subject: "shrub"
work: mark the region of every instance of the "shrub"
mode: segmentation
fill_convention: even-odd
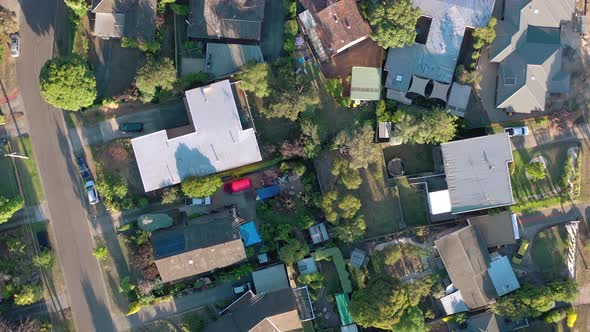
[[[285,10],[285,17],[289,19],[295,18],[297,14],[297,2],[294,0],[283,0],[283,6]]]
[[[399,261],[401,259],[402,255],[402,249],[400,245],[393,245],[386,247],[383,251],[384,259],[384,263],[388,265],[393,265]]]
[[[15,213],[24,207],[24,203],[23,199],[19,197],[11,198],[4,197],[0,195],[0,224],[8,221],[13,215]]]
[[[195,198],[207,197],[213,195],[218,189],[222,187],[223,183],[221,179],[218,175],[210,175],[204,177],[190,176],[184,179],[181,185],[181,188],[184,194],[187,196]]]
[[[140,92],[144,102],[150,102],[156,96],[156,92],[161,91],[171,91],[176,80],[176,69],[172,60],[168,58],[157,59],[149,56],[147,61],[143,66],[138,69],[135,79],[136,86]]]
[[[296,36],[297,35],[299,31],[299,27],[297,21],[295,20],[289,20],[284,23],[284,35],[292,38]]]
[[[292,264],[302,259],[307,255],[308,255],[310,251],[309,246],[306,244],[293,238],[288,240],[286,245],[282,246],[279,250],[279,255],[282,261],[288,264]]]
[[[127,310],[126,316],[130,316],[138,312],[139,312],[142,307],[142,305],[137,301],[133,301],[135,302],[131,302],[128,307]]]
[[[23,306],[32,304],[37,302],[42,299],[42,294],[41,290],[39,286],[35,284],[29,284],[21,287],[20,291],[14,295],[14,303],[19,306]]]
[[[577,319],[577,313],[574,308],[570,307],[566,309],[566,313],[567,325],[569,328],[573,328]]]
[[[222,281],[232,281],[240,279],[252,273],[254,269],[253,268],[249,263],[245,263],[231,269],[231,270],[220,272],[217,275],[217,279],[221,280]]]
[[[149,201],[147,197],[142,196],[142,197],[137,198],[137,199],[136,203],[137,207],[141,208],[145,208],[149,205]]]
[[[101,103],[103,107],[105,107],[109,109],[117,109],[119,105],[119,103],[116,99],[112,98],[107,98],[103,99],[102,103]]]
[[[184,4],[181,4],[173,3],[169,5],[173,13],[180,16],[188,16],[190,12],[190,9],[188,5]]]
[[[53,251],[46,249],[39,254],[40,255],[35,255],[33,258],[33,265],[39,268],[45,269],[46,270],[50,268],[51,268],[55,261],[55,255]]]
[[[161,199],[161,203],[164,205],[172,204],[179,200],[180,197],[178,187],[170,187],[165,189],[164,188]]]
[[[530,178],[531,180],[535,181],[539,181],[545,179],[546,177],[545,165],[541,162],[536,161],[538,162],[532,162],[527,165],[526,165],[525,169],[526,173]]]
[[[184,90],[188,89],[192,87],[206,82],[210,80],[210,76],[208,73],[200,71],[201,72],[191,73],[181,77],[178,81],[178,85]]]
[[[103,262],[107,260],[109,256],[109,253],[107,248],[103,245],[98,245],[93,251],[93,253],[92,253],[98,260]]]
[[[455,73],[456,79],[459,83],[469,85],[474,84],[478,84],[480,83],[482,78],[482,74],[475,70],[468,70],[462,65],[458,65]]]
[[[557,309],[550,311],[545,315],[544,320],[547,323],[556,323],[562,321],[566,316],[565,310],[561,309]]]

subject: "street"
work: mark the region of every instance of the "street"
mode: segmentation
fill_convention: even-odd
[[[54,43],[54,34],[56,30],[63,34],[67,29],[67,20],[64,2],[56,0],[21,0],[19,17],[21,44],[21,54],[17,61],[17,76],[29,126],[29,131],[37,161],[52,223],[57,241],[55,247],[61,260],[64,277],[70,300],[73,319],[78,331],[114,331],[115,327],[109,312],[107,296],[99,265],[92,252],[94,246],[89,227],[84,194],[80,187],[76,168],[72,155],[62,111],[49,106],[42,98],[39,91],[39,73],[46,61],[52,58]],[[64,26],[56,28],[56,23]]]

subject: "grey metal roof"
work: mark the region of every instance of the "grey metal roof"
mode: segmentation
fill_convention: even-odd
[[[252,277],[256,291],[256,294],[261,295],[259,294],[269,293],[277,291],[284,289],[289,288],[289,283],[285,266],[284,264],[280,264],[272,266],[252,272]]]
[[[508,167],[508,163],[513,161],[510,139],[507,133],[491,135],[461,140],[441,144],[444,165],[453,214],[462,213],[514,204]]]
[[[448,101],[448,106],[456,108],[462,110],[466,110],[467,108],[471,92],[471,86],[467,85],[463,85],[456,82],[453,82],[450,93]]]
[[[251,40],[255,40],[259,41],[261,36],[262,23],[264,15],[265,0],[191,0],[190,5],[189,24],[187,32],[189,37],[198,38],[221,38]]]
[[[514,229],[512,223],[512,217],[510,212],[505,211],[497,214],[473,217],[468,219],[469,224],[475,226],[486,243],[487,247],[493,247],[516,243],[516,237],[514,233]]]
[[[256,45],[227,44],[215,43],[208,43],[206,51],[206,61],[205,70],[215,78],[224,77],[232,74],[239,70],[240,67],[250,62],[255,62],[259,63],[264,62],[263,55],[260,46]]]
[[[436,246],[454,287],[461,292],[461,296],[465,304],[471,309],[482,307],[489,304],[497,295],[487,272],[488,266],[491,261],[491,259],[476,228],[472,226],[467,226],[449,234],[435,241]]]

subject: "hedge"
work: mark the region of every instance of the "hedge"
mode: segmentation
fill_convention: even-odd
[[[352,285],[349,273],[346,269],[345,261],[339,248],[333,247],[326,249],[317,251],[312,254],[315,261],[327,260],[331,257],[334,264],[335,264],[339,277],[342,288],[344,293],[352,293]]]

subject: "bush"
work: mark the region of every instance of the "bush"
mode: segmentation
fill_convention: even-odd
[[[557,309],[550,311],[545,315],[544,320],[547,323],[557,323],[563,320],[566,316],[565,310],[561,309]]]
[[[142,306],[139,302],[135,301],[133,302],[131,302],[128,307],[127,310],[126,316],[130,316],[138,312],[139,312],[142,307]]]
[[[245,263],[231,269],[231,270],[220,272],[217,274],[217,278],[221,281],[233,281],[238,280],[252,273],[254,269],[253,268],[249,263]]]
[[[41,290],[39,286],[35,284],[29,284],[21,287],[20,291],[14,295],[14,303],[19,306],[30,305],[39,301],[42,299],[42,294]]]
[[[468,70],[462,65],[458,65],[456,68],[455,76],[457,81],[462,84],[470,85],[474,84],[478,84],[481,82],[482,78],[482,74],[475,70]]]
[[[573,328],[577,319],[577,313],[574,308],[570,307],[566,310],[567,325],[569,328]]]
[[[188,197],[197,198],[207,197],[213,195],[218,189],[222,187],[223,183],[221,179],[218,175],[211,175],[203,177],[191,176],[184,179],[181,185],[182,192]]]
[[[46,249],[39,254],[40,255],[35,255],[33,258],[33,265],[39,268],[41,268],[47,270],[51,268],[55,261],[55,255],[53,251]]]
[[[308,245],[293,238],[288,240],[286,244],[279,249],[279,255],[282,261],[288,264],[292,264],[304,258],[309,254],[310,250]]]
[[[285,17],[289,19],[292,19],[296,17],[297,13],[297,2],[294,0],[283,0],[283,6],[285,10]]]
[[[331,79],[327,80],[326,87],[327,91],[334,97],[337,103],[345,107],[349,107],[350,105],[350,99],[346,97],[343,96],[344,89],[343,86],[342,79],[338,78],[333,78],[335,79]]]
[[[284,23],[284,35],[292,38],[296,36],[299,32],[299,28],[298,24],[296,20],[289,20]]]
[[[107,98],[103,99],[102,103],[101,103],[103,107],[105,107],[109,109],[117,109],[119,105],[119,103],[116,99],[112,98]]]
[[[388,265],[393,265],[399,261],[401,259],[402,255],[402,249],[400,245],[392,245],[387,247],[381,252],[384,256],[384,263]]]
[[[19,197],[11,198],[7,198],[0,195],[0,224],[8,221],[13,215],[15,213],[24,207],[24,203],[23,199]]]
[[[527,165],[526,164],[525,170],[530,179],[534,181],[539,181],[545,179],[546,177],[545,165],[541,162],[536,161],[538,162],[532,162]]]
[[[109,256],[109,253],[107,248],[103,245],[99,245],[94,249],[92,254],[100,261],[103,262],[107,260]]]
[[[179,200],[180,198],[179,191],[178,187],[169,187],[165,189],[164,190],[161,197],[161,204],[165,205],[172,204]]]
[[[188,5],[182,4],[173,3],[169,5],[173,13],[180,16],[188,16],[190,12],[190,9]]]
[[[178,81],[178,85],[184,90],[191,88],[195,86],[206,82],[210,80],[210,76],[208,73],[204,72],[200,71],[202,72],[191,73],[181,77]]]
[[[143,66],[138,69],[135,79],[136,88],[140,91],[143,102],[149,102],[153,100],[158,91],[169,91],[173,89],[173,85],[177,81],[176,76],[176,69],[172,60],[168,58],[157,59],[149,56],[147,61]]]

